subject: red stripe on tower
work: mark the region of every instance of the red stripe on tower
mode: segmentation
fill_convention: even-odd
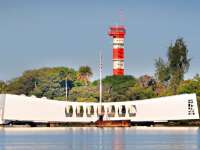
[[[122,76],[124,75],[124,39],[126,32],[125,27],[123,26],[112,26],[107,34],[113,38],[113,75],[117,75]]]

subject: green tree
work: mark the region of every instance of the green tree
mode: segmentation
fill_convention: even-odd
[[[167,63],[165,63],[163,59],[159,57],[159,58],[155,60],[155,69],[156,67],[155,75],[156,79],[162,83],[166,85],[167,85],[170,79],[170,71],[169,67]]]
[[[55,67],[53,68],[43,68],[26,71],[21,76],[10,81],[7,88],[8,93],[15,94],[35,95],[35,96],[39,97],[43,97],[44,96],[51,99],[57,99],[64,100],[65,98],[65,82],[66,76],[68,76],[70,82],[69,86],[70,90],[74,85],[73,84],[77,77],[77,72],[74,70],[69,68],[63,67]]]
[[[7,92],[6,91],[7,86],[5,82],[4,81],[0,81],[0,94],[3,93]]]
[[[133,87],[135,85],[136,81],[136,80],[133,76],[127,75],[123,76],[107,76],[102,80],[103,86],[103,101],[120,101],[129,100],[131,99],[130,94],[130,87]],[[97,86],[99,85],[99,81],[96,81],[92,83]]]
[[[91,85],[89,86],[81,86],[72,88],[72,89],[68,98],[70,102],[71,101],[87,102],[97,102],[99,98],[99,94],[98,89],[96,86]]]
[[[132,98],[132,100],[140,100],[152,98],[157,96],[156,95],[152,88],[151,87],[145,88],[142,87],[138,84],[137,84],[130,90],[132,90],[131,94]]]
[[[177,88],[180,83],[184,78],[184,74],[188,71],[191,59],[188,58],[188,50],[186,45],[182,38],[180,38],[176,40],[175,44],[170,46],[168,49],[168,58],[169,68],[171,76],[170,83],[170,87],[172,90],[173,94],[176,94]]]
[[[200,96],[200,77],[196,78],[189,80],[182,81],[177,89],[177,93],[180,94],[189,93],[187,94],[192,93],[196,93],[199,98]]]
[[[194,77],[192,80],[188,80],[182,81],[177,90],[177,93],[180,94],[189,93],[187,94],[192,93],[196,93],[198,102],[197,104],[198,104],[199,111],[200,109],[200,77],[198,76]]]
[[[29,92],[33,90],[35,86],[35,80],[36,82],[35,75],[35,71],[34,73],[31,71],[27,71],[23,73],[23,75],[17,78],[13,79],[8,82],[7,91],[8,93],[15,94],[22,94],[29,95]]]
[[[38,75],[37,79],[38,81],[37,85],[31,93],[31,94],[35,95],[39,97],[43,97],[43,96],[47,97],[51,99],[55,99],[64,100],[65,98],[65,84],[66,76],[68,79],[68,87],[69,91],[73,86],[73,83],[76,79],[76,75],[77,75],[76,71],[72,69],[63,67],[54,67],[56,68],[51,68],[38,70]]]
[[[159,81],[166,86],[167,85],[169,90],[167,91],[171,91],[172,94],[176,94],[177,90],[178,87],[180,83],[184,78],[184,74],[188,71],[191,59],[188,58],[188,50],[186,45],[182,38],[178,38],[173,46],[173,44],[172,44],[169,46],[167,55],[168,59],[169,60],[165,63],[163,59],[162,58],[158,58],[155,63],[155,69],[156,67],[155,75],[158,80]]]

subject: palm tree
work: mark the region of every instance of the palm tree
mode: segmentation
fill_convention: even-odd
[[[88,66],[80,66],[78,72],[78,79],[84,82],[86,86],[87,85],[88,85],[90,77],[93,75],[91,68]]]

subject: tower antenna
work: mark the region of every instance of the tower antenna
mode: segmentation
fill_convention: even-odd
[[[120,9],[119,12],[119,25],[123,25],[124,21],[125,21],[124,17],[124,13],[122,9]]]

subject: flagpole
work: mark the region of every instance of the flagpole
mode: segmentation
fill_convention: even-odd
[[[66,96],[65,94],[66,98],[66,102],[68,99],[68,87],[67,80],[68,80],[66,76],[65,85],[65,92]]]
[[[101,114],[102,109],[101,111],[102,108],[102,55],[100,50],[100,65],[99,69],[100,73],[100,92],[99,90],[100,94],[100,116]]]

